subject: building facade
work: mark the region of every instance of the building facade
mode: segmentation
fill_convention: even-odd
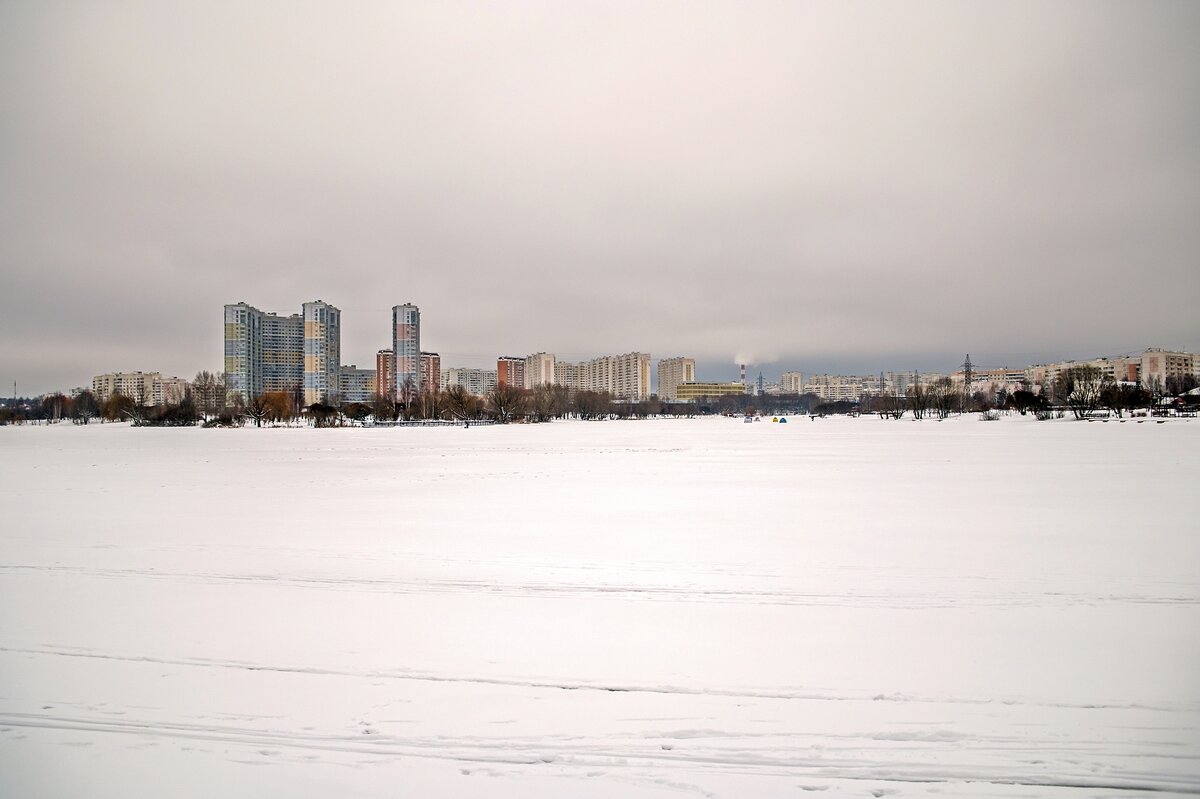
[[[439,353],[421,352],[420,369],[421,373],[420,384],[423,393],[436,393],[442,385],[440,357]]]
[[[502,356],[497,359],[497,384],[521,388],[525,386],[525,359],[512,356]]]
[[[393,401],[401,401],[403,393],[411,392],[413,397],[419,395],[421,388],[420,361],[420,309],[414,304],[403,304],[392,307],[392,342],[393,364],[391,377],[390,392]]]
[[[293,393],[304,384],[304,341],[305,327],[302,315],[296,314],[285,316],[272,313],[261,313],[262,342],[261,346],[262,370],[261,392],[284,392]]]
[[[719,382],[687,382],[679,384],[676,388],[676,401],[694,401],[707,398],[713,398],[728,395],[741,395],[746,393],[746,384],[739,381],[725,383]]]
[[[240,396],[245,403],[263,392],[262,325],[263,312],[244,302],[224,305],[224,361],[225,383],[227,394]]]
[[[445,371],[447,389],[457,385],[473,395],[484,396],[496,386],[498,377],[496,371],[468,368],[450,368]]]
[[[565,361],[556,361],[554,368],[554,382],[570,389],[577,389],[579,384],[579,364]]]
[[[305,404],[323,403],[332,401],[338,393],[340,377],[340,309],[319,300],[304,303],[302,312],[304,328],[303,347],[303,381]]]
[[[553,354],[542,352],[526,356],[524,367],[524,388],[531,389],[543,385],[548,385],[556,382],[556,360]]]
[[[659,360],[657,369],[658,375],[658,395],[660,399],[667,401],[674,401],[678,399],[677,388],[681,383],[695,383],[695,359],[685,357],[673,357]]]
[[[556,362],[556,381],[570,389],[611,393],[615,399],[637,401],[650,398],[650,354],[634,352],[615,356],[603,356],[576,364]]]
[[[796,371],[791,371],[782,373],[780,383],[780,387],[783,394],[800,394],[804,393],[804,373]]]
[[[149,406],[163,404],[163,389],[161,373],[156,372],[146,373],[138,371],[121,373],[108,373],[96,376],[92,379],[92,393],[101,404],[116,395],[131,399],[137,404]]]
[[[1155,349],[1148,349],[1139,358],[1139,374],[1143,386],[1154,391],[1169,391],[1188,378],[1195,379],[1200,377],[1200,358],[1193,353]]]
[[[383,399],[389,399],[392,395],[393,381],[392,377],[393,361],[393,351],[389,349],[376,351],[376,397]]]
[[[326,400],[337,393],[340,367],[340,311],[323,301],[304,302],[301,314],[283,315],[265,312],[244,302],[224,305],[224,365],[227,396],[239,396],[245,403],[267,391],[294,392],[303,389],[305,404]]]
[[[377,375],[376,370],[368,369],[360,369],[353,365],[342,366],[339,375],[338,399],[343,403],[357,403],[366,404],[370,403],[375,399],[377,391],[376,381]]]

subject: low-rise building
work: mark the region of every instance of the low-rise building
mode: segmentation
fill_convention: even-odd
[[[691,401],[730,395],[741,395],[746,393],[746,385],[740,381],[730,382],[693,382],[680,383],[676,388],[676,400],[681,401]]]

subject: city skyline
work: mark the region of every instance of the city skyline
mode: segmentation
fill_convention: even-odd
[[[252,7],[137,3],[121,7],[11,2],[0,10],[0,310],[0,381],[28,395],[82,385],[98,371],[148,369],[184,376],[221,367],[210,311],[233,297],[255,297],[262,308],[293,309],[298,298],[327,297],[344,311],[343,360],[366,365],[389,340],[385,297],[417,302],[430,323],[421,336],[448,366],[483,368],[501,354],[553,351],[566,361],[631,350],[693,357],[707,380],[733,379],[738,367],[855,374],[900,369],[949,370],[968,352],[981,363],[1000,366],[1164,348],[1199,351],[1197,256],[1200,251],[1200,58],[1194,46],[1200,15],[1197,4],[799,5],[461,7],[363,3],[352,12],[263,2]]]

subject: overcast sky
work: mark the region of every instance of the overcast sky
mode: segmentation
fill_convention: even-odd
[[[424,348],[442,352],[444,365],[493,366],[495,355],[551,351],[569,359],[635,350],[697,357],[702,380],[733,377],[739,358],[773,378],[782,370],[950,369],[967,353],[983,366],[1116,353],[1152,346],[1200,347],[1200,3],[589,3],[13,2],[0,3],[0,342],[0,394],[29,394],[87,384],[97,372],[142,369],[186,376],[221,368],[222,304],[244,300],[266,310],[299,311],[302,301],[321,298],[343,309],[342,361],[366,364],[389,342],[389,306],[412,301],[422,308]]]

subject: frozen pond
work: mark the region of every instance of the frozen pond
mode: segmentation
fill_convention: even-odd
[[[1011,417],[997,422],[795,418],[786,425],[710,419],[425,429],[150,430],[114,425],[0,428],[0,796],[86,796],[743,797],[818,796],[1154,797],[1200,794],[1200,420],[1092,423]]]

